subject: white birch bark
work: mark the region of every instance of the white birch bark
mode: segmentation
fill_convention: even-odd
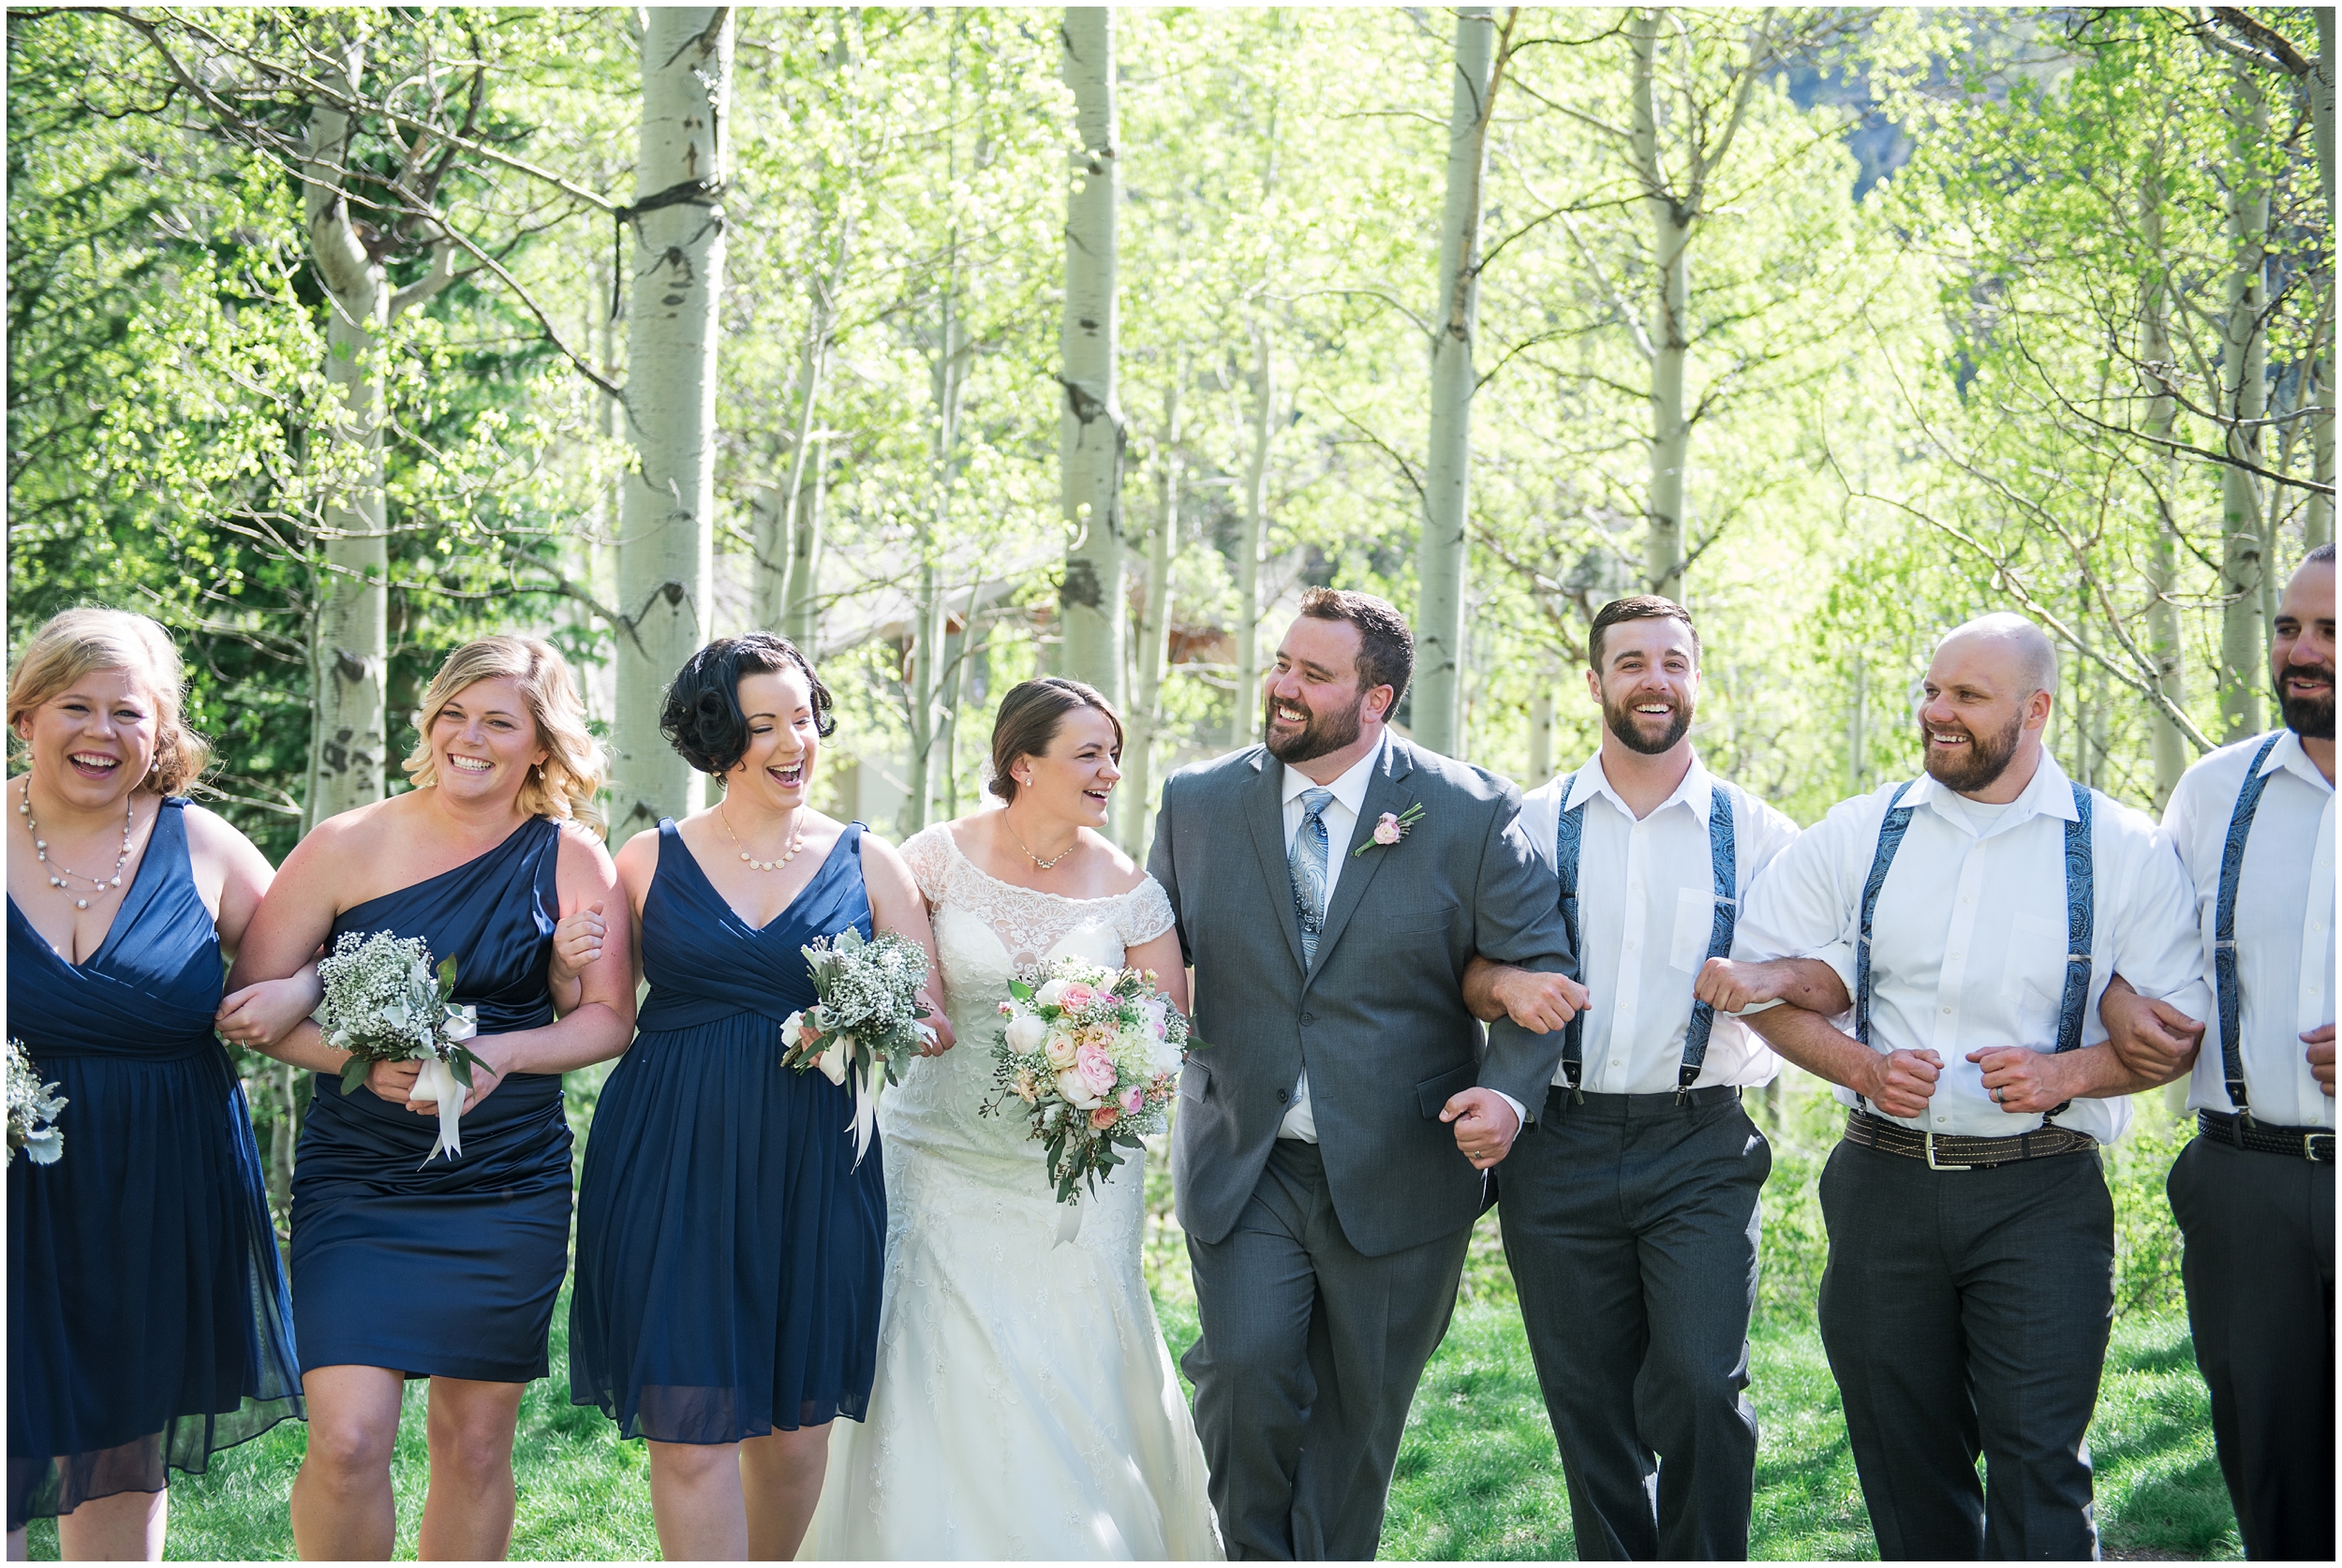
[[[2266,101],[2253,67],[2234,62],[2232,71],[2230,212],[2233,254],[2223,337],[2223,410],[2230,420],[2225,447],[2231,459],[2259,463],[2259,422],[2267,411],[2261,317],[2266,307],[2265,248],[2270,195],[2260,167],[2268,127]],[[2231,744],[2259,731],[2266,657],[2261,605],[2263,573],[2267,570],[2260,504],[2253,475],[2232,463],[2222,467],[2221,639],[2220,699],[2221,744]]]
[[[2335,479],[2334,423],[2336,313],[2335,271],[2329,247],[2322,331],[2314,348],[2312,401],[2322,411],[2314,416],[2311,433],[2314,479],[2330,489]],[[2335,208],[2334,126],[2335,53],[2334,7],[2320,7],[2315,11],[2319,40],[2319,76],[2309,83],[2324,211],[2331,217]],[[2333,500],[2330,494],[2311,493],[2305,521],[2305,545],[2313,547],[2333,541]]]
[[[2173,596],[2178,590],[2181,543],[2174,506],[2175,465],[2167,446],[2157,446],[2163,455],[2156,462],[2157,519],[2147,567],[2148,608],[2145,651],[2155,666],[2154,680],[2174,708],[2186,709],[2186,677],[2180,613]],[[2163,178],[2159,165],[2150,168],[2142,189],[2142,233],[2150,267],[2143,303],[2142,357],[2149,366],[2147,434],[2163,443],[2172,439],[2177,407],[2167,377],[2177,374],[2169,328],[2171,299],[2164,244],[2165,221]],[[2156,806],[2159,812],[2194,757],[2190,743],[2160,705],[2150,705],[2149,721]]]
[[[930,370],[935,425],[931,453],[931,496],[920,543],[921,556],[912,642],[908,653],[906,691],[911,750],[909,788],[903,810],[905,835],[926,827],[932,819],[938,785],[948,773],[948,756],[939,759],[939,751],[950,744],[949,684],[954,673],[949,658],[943,554],[948,540],[956,467],[959,410],[971,343],[958,309],[955,279],[942,291],[937,358]]]
[[[1461,662],[1468,540],[1471,403],[1475,388],[1474,342],[1476,321],[1478,239],[1497,28],[1488,7],[1464,7],[1456,11],[1456,56],[1431,362],[1431,404],[1425,489],[1425,517],[1418,553],[1418,597],[1411,731],[1416,743],[1452,755],[1461,739]]]
[[[320,108],[311,115],[304,179],[304,221],[311,251],[329,302],[327,376],[337,404],[332,422],[321,430],[320,465],[331,477],[322,510],[322,567],[317,578],[310,645],[313,716],[304,831],[326,818],[384,797],[388,754],[386,697],[388,532],[382,428],[382,350],[389,325],[397,315],[438,292],[451,276],[452,248],[444,242],[436,247],[433,271],[416,283],[394,290],[382,262],[356,229],[344,190],[352,124],[340,110]],[[363,46],[350,45],[340,61],[344,83],[354,98],[363,71]]]
[[[699,807],[702,780],[665,742],[658,725],[664,690],[685,659],[705,641],[711,584],[718,302],[725,257],[720,186],[725,171],[734,39],[730,7],[647,7],[642,39],[643,104],[636,200],[706,182],[706,191],[638,214],[630,321],[627,424],[637,460],[624,480],[618,570],[620,613],[629,620],[618,640],[617,703],[612,751],[612,840]]]
[[[1267,506],[1268,466],[1274,432],[1275,378],[1271,330],[1266,318],[1255,322],[1254,401],[1251,448],[1245,480],[1245,507],[1236,560],[1238,601],[1236,680],[1229,744],[1238,747],[1257,740],[1260,727],[1260,586],[1267,533]]]
[[[1125,429],[1116,392],[1117,305],[1117,231],[1119,181],[1114,77],[1113,20],[1109,7],[1068,7],[1060,30],[1063,75],[1075,96],[1077,143],[1071,159],[1060,377],[1065,398],[1060,422],[1062,502],[1070,541],[1061,595],[1061,673],[1091,685],[1120,707],[1123,668],[1123,544],[1119,496]]]
[[[1118,792],[1129,797],[1122,817],[1125,851],[1143,861],[1149,846],[1158,781],[1154,767],[1154,752],[1161,723],[1162,693],[1168,659],[1171,574],[1176,557],[1181,480],[1181,398],[1187,367],[1183,360],[1165,394],[1164,433],[1158,472],[1157,517],[1150,534],[1143,614],[1134,634],[1136,648],[1135,688],[1126,722],[1125,778]],[[1239,686],[1238,707],[1242,710],[1245,687]]]
[[[811,481],[799,490],[799,513],[793,534],[793,559],[788,576],[789,591],[784,635],[811,659],[818,663],[821,616],[820,576],[827,481],[826,438],[817,431],[811,439]]]

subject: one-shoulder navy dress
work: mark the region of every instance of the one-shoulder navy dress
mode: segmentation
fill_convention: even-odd
[[[763,928],[749,926],[718,894],[670,821],[661,822],[658,868],[645,903],[640,942],[649,990],[635,1040],[602,1088],[584,1161],[570,1346],[572,1402],[600,1406],[629,1438],[714,1445],[864,1414],[874,1378],[887,1208],[879,1143],[855,1166],[850,1089],[784,1064],[778,1027],[791,1013],[818,1001],[801,949],[818,937],[873,930],[860,859],[861,823],[849,825],[807,888]]]
[[[7,1033],[24,1043],[43,1079],[60,1084],[63,1157],[46,1167],[20,1156],[7,1165],[8,1529],[116,1493],[162,1489],[166,1466],[201,1473],[210,1456],[304,1413],[287,1296],[243,1088],[211,1025],[222,995],[223,966],[213,917],[195,887],[180,798],[163,801],[146,851],[106,939],[83,965],[67,963],[9,899]]]
[[[362,1086],[345,1098],[337,1075],[320,1072],[300,1142],[292,1188],[291,1282],[303,1370],[351,1364],[481,1381],[525,1382],[548,1374],[548,1329],[566,1265],[571,1211],[571,1145],[559,1074],[511,1073],[461,1118],[462,1155],[428,1159],[437,1121],[380,1099]],[[525,823],[496,849],[450,871],[346,910],[333,929],[422,939],[435,959],[457,959],[455,1002],[475,1005],[481,1036],[541,1028],[554,1020],[547,976],[558,910],[556,879],[561,823],[541,817]]]

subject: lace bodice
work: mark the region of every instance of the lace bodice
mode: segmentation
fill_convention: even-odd
[[[912,836],[900,849],[928,905],[939,911],[950,908],[974,917],[992,930],[1012,966],[1022,968],[1039,962],[1071,933],[1090,925],[1110,928],[1125,949],[1151,940],[1172,927],[1175,918],[1164,889],[1150,877],[1124,894],[1099,898],[1078,899],[1018,886],[995,878],[975,865],[959,848],[946,824],[936,824]]]

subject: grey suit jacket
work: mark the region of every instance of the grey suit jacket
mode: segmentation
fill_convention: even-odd
[[[1548,971],[1575,972],[1551,877],[1513,824],[1521,800],[1509,782],[1390,736],[1344,855],[1370,842],[1378,816],[1420,803],[1422,815],[1399,845],[1370,847],[1342,867],[1311,969],[1304,970],[1282,819],[1282,766],[1259,746],[1175,773],[1164,784],[1149,869],[1169,894],[1194,981],[1195,1049],[1182,1074],[1173,1152],[1178,1214],[1189,1233],[1212,1245],[1230,1234],[1260,1177],[1304,1062],[1332,1201],[1350,1243],[1371,1257],[1392,1253],[1468,1226],[1482,1209],[1484,1185],[1437,1116],[1452,1094],[1476,1084],[1507,1093],[1536,1113],[1561,1058],[1562,1034],[1533,1034],[1505,1021],[1485,1031],[1464,1008],[1460,983],[1471,955]]]

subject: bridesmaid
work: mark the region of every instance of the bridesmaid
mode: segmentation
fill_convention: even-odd
[[[496,1559],[507,1552],[516,1501],[510,1457],[525,1383],[548,1372],[548,1328],[567,1261],[571,1175],[560,1074],[623,1050],[634,1012],[613,865],[597,839],[603,760],[559,654],[540,640],[505,634],[465,644],[447,658],[422,701],[419,744],[405,763],[413,790],[322,821],[291,854],[255,920],[233,979],[289,974],[344,932],[390,931],[458,961],[455,1000],[478,1006],[475,1082],[462,1120],[462,1156],[430,1160],[436,1107],[408,1102],[417,1065],[378,1064],[347,1099],[336,1076],[345,1058],[304,1023],[288,1043],[320,1072],[296,1158],[292,1213],[292,1290],[312,1431],[291,1498],[295,1543],[304,1558],[386,1560],[396,1536],[390,1468],[405,1379],[428,1376],[430,1479],[417,1549],[422,1558]],[[602,949],[584,928],[605,923],[615,944]]]
[[[822,740],[833,732],[829,694],[791,643],[760,633],[715,642],[689,660],[668,693],[661,726],[679,754],[724,786],[716,806],[632,837],[616,859],[638,939],[636,971],[651,984],[636,1040],[603,1087],[583,1167],[570,1350],[573,1401],[600,1406],[626,1436],[648,1439],[652,1507],[666,1559],[781,1561],[794,1556],[822,1487],[831,1419],[861,1417],[871,1394],[887,1208],[879,1145],[854,1163],[850,1089],[782,1064],[778,1023],[817,998],[800,949],[819,937],[896,930],[935,954],[923,900],[897,852],[861,827],[822,816],[808,806]],[[931,998],[936,1052],[950,1046],[949,1031]]]
[[[203,767],[206,747],[181,720],[181,661],[162,628],[141,614],[81,608],[52,618],[24,649],[8,689],[8,726],[25,751],[25,770],[7,781],[8,1034],[25,1043],[43,1080],[60,1084],[64,1156],[46,1167],[20,1157],[7,1165],[7,1557],[22,1560],[28,1517],[55,1516],[66,1559],[160,1559],[167,1517],[166,1466],[201,1473],[210,1457],[303,1412],[286,1292],[244,1092],[213,1028],[264,1048],[291,1029],[318,999],[314,969],[221,1001],[222,952],[234,953],[273,875],[265,859],[235,828],[182,797]]]

